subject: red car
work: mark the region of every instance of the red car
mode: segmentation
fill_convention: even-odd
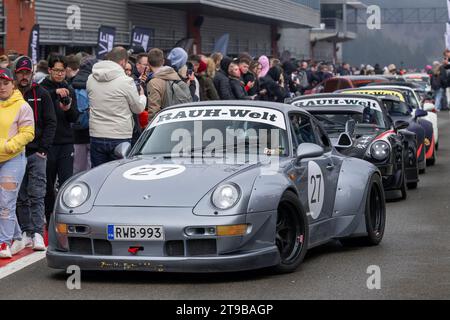
[[[305,93],[306,95],[310,94],[327,93],[332,93],[338,90],[346,89],[351,88],[357,88],[365,86],[370,83],[378,83],[387,82],[388,80],[387,78],[380,76],[342,76],[338,77],[333,77],[323,81],[314,88],[310,90],[306,90]]]

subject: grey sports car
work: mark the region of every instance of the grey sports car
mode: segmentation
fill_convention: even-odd
[[[319,122],[304,110],[286,104],[233,101],[190,104],[167,108],[155,117],[131,151],[125,143],[116,149],[119,159],[73,177],[61,187],[49,227],[48,266],[62,270],[75,264],[83,270],[127,270],[169,272],[227,272],[272,267],[278,272],[292,272],[301,264],[307,250],[334,239],[365,245],[377,245],[383,239],[386,213],[385,200],[380,171],[370,162],[344,156],[336,151]],[[350,139],[343,134],[342,144]]]

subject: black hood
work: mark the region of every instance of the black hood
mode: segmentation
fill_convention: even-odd
[[[227,75],[228,75],[228,71],[229,67],[232,62],[232,59],[228,57],[224,57],[221,62],[221,70]]]
[[[88,59],[81,64],[80,69],[77,75],[73,78],[72,83],[72,87],[75,89],[86,89],[86,86],[89,75],[92,74],[92,70],[95,63],[97,63],[97,59],[95,58],[90,58],[92,59]]]

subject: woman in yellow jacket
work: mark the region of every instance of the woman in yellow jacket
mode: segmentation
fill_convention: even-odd
[[[20,91],[15,90],[12,72],[8,69],[0,68],[0,259],[10,258],[25,247],[22,241],[22,233],[19,226],[16,215],[16,203],[19,189],[24,175],[26,164],[26,158],[24,152],[25,146],[34,139],[34,123],[33,112],[31,108],[21,95]]]

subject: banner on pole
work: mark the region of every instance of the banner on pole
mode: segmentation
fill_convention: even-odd
[[[114,45],[115,37],[116,33],[116,29],[113,27],[104,26],[100,26],[98,36],[98,41],[96,53],[98,59],[103,59],[105,55],[113,49]]]

